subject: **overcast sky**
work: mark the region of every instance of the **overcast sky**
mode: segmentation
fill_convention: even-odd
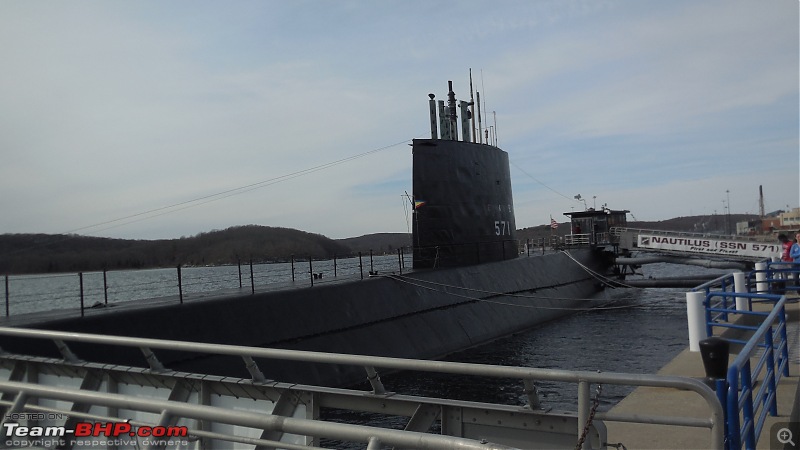
[[[44,232],[147,239],[180,237],[245,224],[291,227],[339,239],[377,232],[409,232],[405,191],[411,192],[411,138],[429,136],[427,93],[444,99],[450,79],[459,98],[469,100],[469,68],[490,116],[495,111],[500,147],[509,153],[518,228],[566,220],[562,212],[585,208],[572,198],[579,193],[592,206],[629,209],[638,221],[728,212],[758,214],[758,188],[763,185],[767,211],[797,207],[800,200],[798,118],[798,0],[744,1],[431,1],[74,1],[2,0],[0,12],[0,233]]]

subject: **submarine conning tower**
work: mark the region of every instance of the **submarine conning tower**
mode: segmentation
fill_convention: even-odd
[[[472,109],[476,102],[456,101],[450,80],[447,104],[442,100],[436,101],[434,94],[429,94],[430,100],[431,139],[414,139],[412,147],[413,159],[413,201],[412,236],[414,268],[457,267],[516,258],[518,254],[508,154],[494,145],[481,142],[481,129],[476,133]],[[458,138],[458,123],[460,116],[462,140]],[[478,105],[478,120],[481,111]]]

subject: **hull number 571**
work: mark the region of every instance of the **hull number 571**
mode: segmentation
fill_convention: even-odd
[[[495,234],[499,236],[511,235],[510,225],[509,221],[494,221],[495,230]]]

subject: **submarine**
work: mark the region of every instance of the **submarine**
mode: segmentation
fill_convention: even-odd
[[[561,251],[532,256],[520,255],[516,229],[508,153],[487,142],[469,128],[474,102],[457,101],[450,81],[446,102],[429,95],[431,138],[412,139],[413,201],[412,230],[413,270],[400,273],[377,273],[365,279],[225,296],[210,296],[181,304],[171,303],[123,304],[79,317],[54,317],[48,314],[17,326],[40,329],[238,345],[420,359],[435,359],[531,328],[539,324],[600,305],[604,301],[592,298],[602,286],[597,277],[613,268],[613,253],[595,235],[584,245],[569,246]],[[258,364],[265,377],[273,380],[325,386],[346,386],[365,381],[363,368],[284,361],[270,361]],[[241,360],[168,351],[157,357],[170,370],[248,377]],[[81,352],[91,352],[92,359],[111,364],[142,365],[142,354],[134,349],[113,352],[76,343],[70,347],[80,358]],[[52,344],[2,337],[0,347],[5,351],[59,357]]]

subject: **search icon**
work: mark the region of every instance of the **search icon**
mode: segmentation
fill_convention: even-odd
[[[784,444],[790,443],[794,448],[797,445],[792,441],[793,437],[792,433],[790,429],[785,427],[778,430],[777,434],[777,438],[780,444]]]

